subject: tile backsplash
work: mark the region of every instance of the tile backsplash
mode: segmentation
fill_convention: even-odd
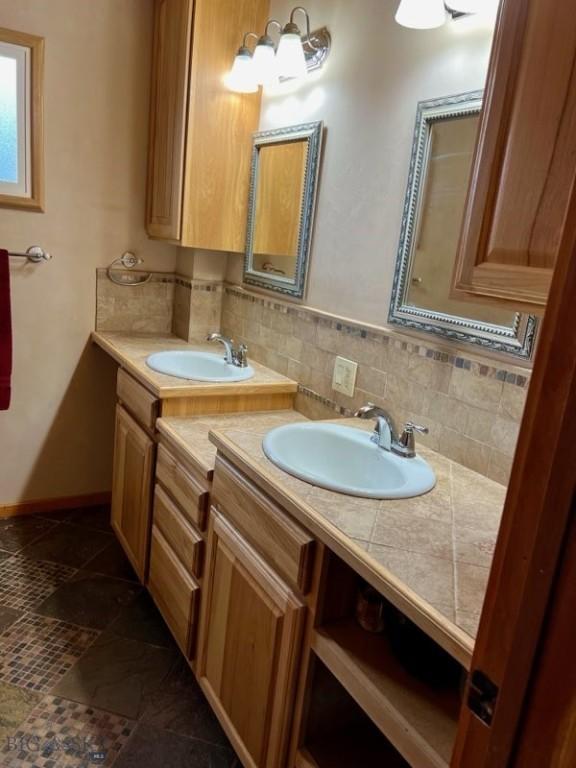
[[[97,273],[97,308],[96,329],[156,333],[173,333],[188,341],[203,341],[209,332],[218,330],[249,346],[249,357],[299,382],[297,408],[311,418],[333,418],[335,413],[347,417],[369,400],[387,409],[399,425],[409,420],[430,427],[429,435],[418,435],[418,440],[451,459],[501,483],[507,484],[531,372],[527,369],[500,363],[429,341],[421,341],[398,332],[359,323],[218,282],[197,280],[169,273],[153,273],[149,283],[133,287],[117,286],[108,279],[104,268]],[[351,398],[335,392],[331,386],[335,358],[339,355],[359,363],[355,395]]]
[[[120,331],[170,333],[172,328],[172,321],[175,285],[172,274],[154,272],[150,281],[137,286],[118,285],[107,278],[107,269],[97,269],[96,282],[96,330],[107,331],[116,330]],[[125,272],[118,270],[116,271],[134,278],[146,274],[138,271]]]
[[[329,418],[335,414],[349,415],[369,400],[385,407],[399,425],[408,420],[428,426],[431,433],[417,437],[425,444],[452,459],[501,483],[507,484],[530,375],[528,370],[459,352],[455,354],[429,342],[419,341],[386,329],[359,324],[301,306],[289,304],[252,293],[236,286],[226,286],[223,303],[222,332],[249,346],[249,357],[299,381],[298,409],[312,418]],[[334,364],[337,354],[359,363],[355,395],[351,398],[335,392],[331,386]]]
[[[197,280],[170,273],[153,272],[149,282],[135,286],[117,285],[108,279],[105,269],[97,269],[96,330],[111,330],[168,334],[172,332],[188,341],[203,341],[208,333],[220,329],[223,291],[222,283]],[[143,273],[130,271],[130,278]]]

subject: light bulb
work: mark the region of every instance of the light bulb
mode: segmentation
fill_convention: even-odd
[[[225,83],[230,90],[242,93],[252,93],[258,90],[255,74],[254,62],[251,54],[248,48],[242,46],[238,51],[232,67],[230,71],[225,77]]]
[[[401,25],[409,28],[420,29],[430,29],[440,27],[445,23],[447,16],[444,4],[444,0],[401,0],[400,4],[396,13],[395,18],[396,22]]]
[[[278,82],[278,78],[276,58],[273,42],[268,36],[262,36],[259,40],[254,52],[253,61],[256,82],[261,85],[266,86],[273,85]]]
[[[306,76],[308,72],[301,38],[298,29],[295,25],[290,23],[285,26],[280,39],[276,56],[277,72],[280,77],[289,78],[294,78]]]

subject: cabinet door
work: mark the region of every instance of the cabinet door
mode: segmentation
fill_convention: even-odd
[[[223,75],[229,70],[244,31],[254,30],[259,33],[265,26],[269,8],[269,0],[195,0],[192,57],[190,73],[190,93],[187,121],[188,140],[185,167],[182,245],[202,249],[244,252],[250,178],[252,134],[258,129],[260,110],[260,93],[238,95],[230,91],[223,81]]]
[[[191,33],[192,25],[193,0],[155,0],[154,53],[152,71],[148,173],[147,228],[149,236],[171,240],[180,240],[181,232],[183,179]]]
[[[454,278],[454,294],[459,298],[484,299],[527,311],[542,312],[546,302],[571,188],[576,176],[576,17],[573,0],[502,0],[490,64],[483,111],[470,191]]]
[[[216,510],[211,511],[208,563],[205,576],[197,673],[205,692],[224,725],[244,765],[272,768],[284,764],[304,615],[304,605],[224,518]]]
[[[151,520],[151,501],[155,444],[148,435],[128,414],[121,406],[117,406],[114,452],[114,464],[112,498],[112,526],[133,566],[141,580],[145,579],[148,561]]]

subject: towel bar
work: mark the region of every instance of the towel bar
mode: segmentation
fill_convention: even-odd
[[[29,261],[35,263],[39,263],[43,261],[47,261],[52,258],[51,254],[47,252],[39,246],[32,246],[27,249],[26,253],[16,252],[9,252],[9,257],[25,258]]]

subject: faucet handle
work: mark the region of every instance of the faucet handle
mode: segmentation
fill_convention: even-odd
[[[248,348],[246,344],[241,343],[238,348],[235,355],[236,363],[239,367],[245,368],[248,364],[247,357]]]
[[[405,425],[405,431],[409,431],[416,432],[423,434],[429,434],[429,428],[427,427],[418,425],[412,422],[407,422]]]
[[[355,418],[356,417],[365,419],[370,418],[374,415],[376,409],[376,405],[372,402],[368,402],[367,404],[359,408],[354,414]]]
[[[415,448],[415,440],[414,433],[418,432],[422,434],[428,434],[429,430],[427,427],[416,424],[412,422],[407,422],[400,436],[393,447],[394,452],[406,458],[412,458],[416,455]]]

